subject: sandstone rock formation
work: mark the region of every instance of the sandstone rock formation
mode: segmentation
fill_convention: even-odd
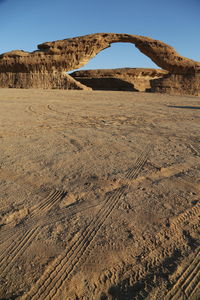
[[[120,90],[125,91],[123,90],[130,91],[145,91],[151,88],[150,81],[156,79],[161,78],[169,72],[160,69],[130,68],[118,68],[116,69],[109,69],[87,70],[77,71],[70,74],[74,79],[80,82],[85,85],[90,87],[94,90]]]
[[[175,95],[189,95],[200,96],[200,76],[198,75],[184,75],[169,74],[165,75],[161,78],[150,81],[151,87],[148,91],[153,92],[165,93]]]
[[[87,90],[91,90],[91,88],[85,86],[79,82],[74,79],[69,75],[65,72],[9,72],[0,72],[0,88],[2,87],[17,88],[31,88],[54,89],[68,89]]]
[[[65,72],[80,68],[85,65],[89,60],[95,56],[101,51],[109,47],[112,43],[121,42],[132,43],[143,53],[149,57],[160,67],[168,71],[172,74],[181,75],[176,84],[181,86],[176,90],[179,94],[179,88],[181,88],[182,76],[186,82],[188,75],[195,82],[199,82],[200,67],[200,63],[181,56],[170,46],[160,41],[150,38],[141,36],[126,34],[104,33],[98,33],[89,35],[67,39],[52,42],[48,42],[38,45],[38,50],[31,52],[26,52],[18,50],[5,53],[0,56],[0,87],[15,87],[58,88],[75,88],[88,89],[74,80]],[[192,91],[192,94],[199,94],[199,91]],[[165,80],[159,84],[165,86]],[[191,90],[186,92],[191,94]]]

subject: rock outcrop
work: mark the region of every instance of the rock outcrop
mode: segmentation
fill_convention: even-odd
[[[156,64],[163,69],[169,71],[169,73],[183,76],[186,81],[188,76],[193,78],[194,81],[199,80],[200,68],[200,63],[187,58],[183,57],[176,52],[174,48],[160,41],[150,38],[141,36],[126,34],[104,33],[99,33],[67,39],[52,42],[48,42],[38,45],[38,50],[31,52],[26,52],[19,50],[9,52],[0,55],[0,87],[18,87],[62,88],[76,88],[87,89],[87,87],[83,86],[71,79],[65,72],[80,68],[85,65],[89,60],[95,56],[101,51],[109,47],[113,43],[121,42],[132,43],[143,53],[149,57]],[[199,90],[194,93],[198,94]],[[188,91],[189,95],[192,92]]]
[[[146,91],[152,92],[165,93],[175,95],[187,95],[200,96],[200,75],[197,74],[195,75],[188,74],[188,75],[171,74],[169,73],[158,79],[152,80],[150,82],[151,88]]]
[[[90,87],[94,90],[116,90],[121,91],[119,90],[125,91],[123,90],[130,91],[145,91],[151,88],[150,81],[156,79],[161,78],[169,72],[159,69],[135,68],[117,68],[115,69],[109,69],[87,70],[77,71],[70,74],[74,79],[89,87]]]
[[[54,89],[69,89],[86,90],[90,90],[92,89],[82,84],[78,81],[77,81],[72,77],[65,72],[45,72],[0,72],[0,87],[7,88],[5,87],[12,88],[31,88]]]

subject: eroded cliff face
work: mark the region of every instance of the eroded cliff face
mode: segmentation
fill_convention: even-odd
[[[91,88],[84,85],[77,81],[72,77],[66,73],[64,72],[49,72],[44,72],[4,72],[0,73],[0,87],[5,88],[27,88],[56,89],[66,89],[87,90],[91,90]]]
[[[196,74],[197,75],[186,74],[188,75],[171,74],[167,74],[162,77],[158,79],[152,80],[150,82],[151,87],[149,90],[150,92],[165,93],[173,95],[187,95],[200,96],[200,75]]]
[[[70,76],[65,76],[65,72],[80,68],[101,51],[109,47],[113,43],[121,42],[132,43],[143,53],[149,57],[153,61],[161,68],[168,71],[172,74],[177,74],[186,76],[190,75],[195,76],[200,73],[200,63],[187,58],[183,57],[176,52],[174,48],[160,41],[150,38],[141,36],[126,34],[104,33],[98,33],[89,35],[67,39],[52,42],[48,42],[38,45],[38,50],[31,52],[26,52],[19,50],[13,51],[0,55],[0,87],[16,87],[67,88],[73,88],[77,85],[78,88],[87,89],[86,87],[80,85],[70,78]]]

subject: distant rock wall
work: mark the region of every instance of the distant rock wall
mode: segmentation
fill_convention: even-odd
[[[83,84],[90,87],[94,90],[104,90],[141,91],[145,91],[151,88],[150,80],[157,79],[162,77],[169,72],[159,69],[132,68],[117,68],[115,69],[109,69],[87,70],[77,71],[70,74],[75,80],[79,81]]]
[[[200,67],[200,63],[184,57],[178,54],[174,48],[160,41],[150,38],[136,35],[108,33],[99,33],[51,42],[48,42],[38,45],[38,50],[31,52],[26,52],[19,50],[8,52],[0,55],[0,87],[47,88],[60,88],[65,89],[76,88],[87,89],[87,87],[75,82],[70,75],[65,75],[65,72],[80,68],[86,64],[89,60],[97,55],[101,51],[109,47],[113,43],[122,42],[134,44],[140,51],[146,55],[161,68],[168,71],[170,74],[183,75],[187,82],[187,76],[193,76],[193,79],[196,83],[199,79]],[[187,90],[188,95],[195,92]],[[182,88],[182,84],[180,84],[177,90]],[[165,83],[163,80],[163,87]]]

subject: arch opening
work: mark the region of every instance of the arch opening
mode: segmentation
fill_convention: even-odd
[[[110,44],[110,47],[105,49],[100,52],[86,64],[81,68],[68,72],[73,78],[85,85],[95,90],[141,91],[147,91],[150,87],[150,80],[159,78],[165,74],[166,72],[159,68],[150,58],[139,51],[133,44],[129,43],[118,42]]]
[[[80,68],[69,72],[69,74],[75,71],[81,70],[98,69],[104,69],[127,68],[154,68],[158,69],[159,67],[147,56],[141,53],[134,45],[135,44],[119,42],[117,43],[112,43],[109,48],[107,48],[98,53],[95,57],[90,60],[87,64]]]

